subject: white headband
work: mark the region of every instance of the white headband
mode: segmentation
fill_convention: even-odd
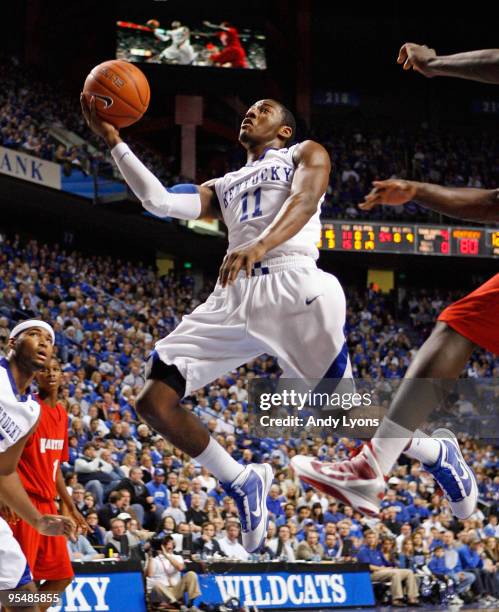
[[[53,328],[47,323],[41,320],[31,319],[22,322],[15,326],[10,333],[9,338],[10,339],[17,337],[21,333],[26,330],[30,328],[38,327],[48,331],[51,337],[53,346],[55,343],[55,336]]]

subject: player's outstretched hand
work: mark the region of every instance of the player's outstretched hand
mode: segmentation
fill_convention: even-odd
[[[37,523],[36,528],[41,534],[48,536],[69,536],[75,530],[75,525],[72,519],[58,515],[47,515],[49,514],[41,516]]]
[[[437,57],[435,50],[428,47],[429,46],[410,43],[405,43],[399,51],[397,62],[399,64],[403,64],[403,69],[408,70],[412,69],[422,74],[427,77],[433,77],[434,73],[431,68],[431,61]]]
[[[415,198],[416,190],[416,185],[410,181],[395,179],[390,179],[382,181],[373,181],[373,188],[365,198],[363,202],[358,205],[360,209],[367,211],[378,205],[386,205],[399,206]]]
[[[248,247],[234,251],[226,255],[221,266],[219,274],[219,281],[223,287],[233,283],[241,270],[245,271],[248,278],[251,276],[251,272],[254,264],[262,259],[266,252],[266,249],[258,243]]]
[[[99,117],[96,111],[95,101],[95,97],[91,96],[89,100],[85,94],[81,93],[80,96],[80,101],[83,115],[86,122],[90,129],[98,136],[104,139],[111,148],[120,141],[119,132],[117,128]]]

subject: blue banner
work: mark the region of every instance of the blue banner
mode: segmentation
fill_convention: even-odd
[[[334,607],[369,606],[375,603],[369,572],[336,573],[332,571],[321,573],[290,573],[282,572],[259,574],[234,574],[218,575],[210,574],[198,576],[202,594],[197,603],[222,604],[234,596],[243,605],[266,609]]]
[[[49,612],[74,612],[96,610],[104,612],[113,612],[117,611],[124,612],[146,612],[143,577],[139,572],[107,573],[96,574],[77,575],[65,591],[62,598],[62,605],[49,607]]]

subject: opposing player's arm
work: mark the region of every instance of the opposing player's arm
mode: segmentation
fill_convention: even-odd
[[[94,97],[89,101],[81,94],[81,104],[84,117],[91,130],[106,141],[119,170],[128,185],[147,211],[158,217],[170,217],[187,220],[207,218],[216,218],[218,214],[217,196],[212,181],[200,186],[191,184],[176,185],[167,189],[152,172],[145,166],[122,140],[117,129],[111,124],[101,119],[96,113]]]
[[[215,24],[208,21],[203,21],[203,25],[204,25],[207,27],[223,31],[229,31],[229,28],[221,24]]]
[[[460,188],[444,187],[434,184],[394,179],[373,182],[374,187],[359,206],[363,210],[370,210],[375,206],[382,204],[396,206],[401,205],[412,200],[431,210],[450,216],[471,221],[488,222],[499,222],[499,189],[491,190],[471,188]]]
[[[11,510],[37,530],[46,535],[67,535],[72,531],[73,525],[71,519],[50,515],[42,515],[33,505],[16,471],[22,452],[26,442],[35,429],[35,425],[30,432],[2,454],[0,465],[0,498]]]
[[[222,265],[219,276],[222,287],[235,280],[240,270],[245,270],[247,275],[251,275],[252,266],[268,252],[294,236],[300,231],[317,211],[318,203],[327,188],[331,166],[329,155],[323,146],[310,140],[302,142],[295,152],[294,159],[296,167],[291,187],[291,192],[275,219],[263,233],[258,242],[240,250],[234,251],[226,256]]]
[[[441,76],[454,77],[494,84],[499,84],[499,49],[490,49],[464,52],[446,56],[438,56],[434,49],[430,49],[425,45],[420,45],[412,43],[405,43],[400,49],[397,62],[403,65],[404,70],[412,69],[428,77]]]

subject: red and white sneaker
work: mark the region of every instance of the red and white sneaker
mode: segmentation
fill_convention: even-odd
[[[380,503],[384,496],[386,487],[384,477],[373,450],[366,443],[358,455],[348,460],[336,462],[322,462],[310,456],[297,455],[291,459],[291,465],[301,480],[308,484],[350,506],[368,516],[378,516]]]

